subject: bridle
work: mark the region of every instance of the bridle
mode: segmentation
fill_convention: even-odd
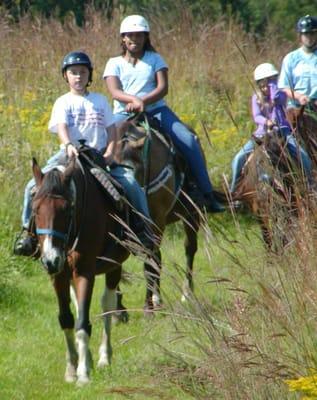
[[[68,228],[66,232],[62,232],[54,229],[48,228],[36,228],[35,232],[39,236],[43,235],[48,236],[55,238],[56,238],[62,241],[62,246],[63,250],[65,250],[70,240],[70,237],[74,227],[74,209],[75,207],[73,199],[69,200],[66,201],[70,202],[68,216],[69,221]],[[65,200],[65,197],[60,195],[50,195],[46,197],[48,197],[54,199],[61,199]],[[74,246],[75,245],[73,245],[72,250]]]

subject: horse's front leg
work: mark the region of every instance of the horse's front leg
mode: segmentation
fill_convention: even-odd
[[[101,305],[103,313],[104,325],[103,335],[101,344],[99,350],[99,356],[98,367],[101,368],[111,364],[112,355],[111,336],[112,311],[115,311],[117,308],[117,295],[116,291],[121,277],[121,267],[116,270],[108,273],[105,278],[105,289],[101,301]]]
[[[194,288],[193,279],[193,268],[194,258],[198,248],[197,234],[198,228],[196,220],[189,223],[185,221],[183,224],[185,232],[185,241],[184,243],[186,259],[186,274],[182,289],[182,294],[181,301],[186,302],[193,292]]]
[[[161,252],[158,247],[154,253],[153,251],[153,257],[148,261],[144,263],[144,273],[146,281],[146,295],[144,308],[145,316],[150,316],[155,308],[160,308],[162,304],[161,296],[160,291],[160,285],[161,263]]]
[[[74,318],[70,308],[70,277],[64,272],[54,277],[53,282],[58,301],[59,309],[59,314],[58,316],[60,325],[64,333],[66,345],[66,359],[65,382],[72,382],[76,381],[77,377],[77,372],[76,374],[78,360],[78,356],[75,345],[74,332]]]
[[[92,366],[92,358],[89,346],[89,341],[91,333],[91,326],[89,318],[89,312],[94,282],[94,274],[90,272],[85,274],[85,276],[81,275],[74,275],[74,284],[76,289],[76,293],[78,306],[78,318],[76,322],[76,332],[75,336],[76,340],[78,354],[77,383],[80,385],[85,384],[89,382],[89,377]]]
[[[123,303],[122,298],[123,300],[123,295],[118,285],[116,292],[117,303],[116,307],[117,311],[112,316],[112,321],[113,323],[117,323],[121,322],[123,323],[127,323],[129,319],[129,315],[126,308]]]
[[[66,352],[66,368],[64,377],[66,382],[75,382],[77,379],[77,373],[78,359],[78,355],[75,344],[74,329],[64,329],[64,333],[65,337],[67,351]]]

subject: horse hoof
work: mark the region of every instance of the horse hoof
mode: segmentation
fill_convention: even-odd
[[[126,323],[129,321],[129,315],[127,311],[121,311],[112,315],[112,320],[113,324]]]
[[[149,307],[150,306],[145,306],[144,309],[144,317],[148,319],[153,318],[154,316],[154,310],[153,306]]]
[[[76,381],[77,379],[76,367],[75,367],[71,365],[67,366],[64,377],[66,383],[72,383]]]
[[[100,358],[97,364],[97,368],[100,369],[106,368],[107,367],[111,364],[110,360],[107,359],[109,358],[103,357],[105,358]]]
[[[193,295],[192,297],[193,293],[191,292],[187,292],[189,293],[183,293],[181,297],[181,301],[184,305],[184,303],[188,303],[192,298],[193,300]]]
[[[72,383],[76,382],[77,378],[76,374],[72,375],[74,374],[65,374],[65,382],[68,383]]]
[[[85,385],[89,384],[90,380],[88,376],[86,375],[87,376],[82,376],[78,377],[76,384],[79,387],[85,386]]]
[[[155,294],[152,297],[152,302],[154,311],[155,310],[160,310],[162,308],[162,304],[161,297],[159,295]]]

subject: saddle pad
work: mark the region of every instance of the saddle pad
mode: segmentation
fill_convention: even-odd
[[[116,207],[120,210],[122,210],[123,206],[122,201],[122,197],[118,190],[117,189],[113,184],[105,171],[100,168],[95,167],[90,169],[91,173],[106,191],[107,193],[111,198],[114,202]]]

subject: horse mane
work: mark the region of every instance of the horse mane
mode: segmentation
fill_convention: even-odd
[[[140,165],[142,162],[141,156],[139,150],[143,145],[146,137],[146,133],[143,127],[137,125],[132,121],[126,121],[118,128],[119,134],[122,139],[121,159],[124,163],[124,161],[130,161],[135,164]]]
[[[47,172],[44,176],[42,183],[36,195],[37,198],[52,196],[63,196],[68,195],[68,191],[65,187],[64,181],[62,178],[62,173],[56,168],[52,170]]]

